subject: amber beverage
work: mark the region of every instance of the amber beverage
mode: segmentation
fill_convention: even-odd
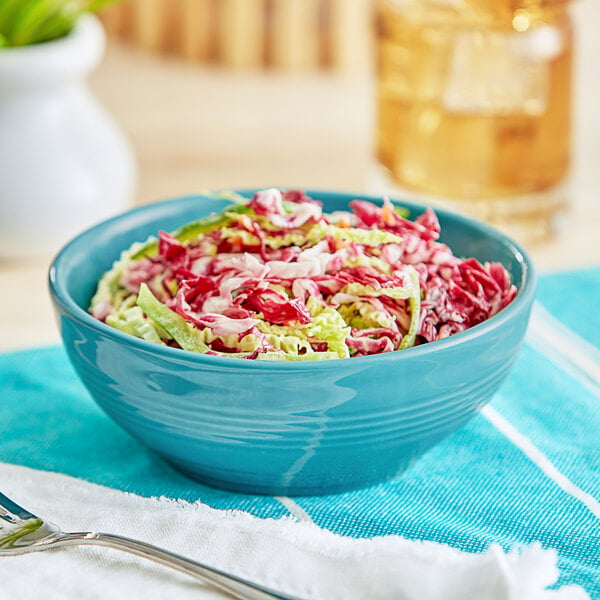
[[[515,231],[518,237],[532,238],[548,232],[557,214],[564,208],[565,199],[560,190],[568,171],[570,150],[572,37],[566,2],[557,0],[381,0],[378,19],[377,158],[393,185],[418,195],[437,199]]]

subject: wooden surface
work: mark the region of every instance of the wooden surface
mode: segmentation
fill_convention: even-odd
[[[161,58],[127,46],[112,43],[104,62],[92,79],[92,88],[128,134],[139,160],[139,187],[137,204],[211,188],[228,188],[248,186],[277,186],[366,191],[372,169],[373,82],[366,71],[350,75],[319,73],[286,74],[279,72],[238,73],[202,68],[173,59]],[[529,248],[541,272],[600,263],[600,118],[597,106],[600,93],[597,66],[600,59],[600,38],[596,32],[600,19],[600,6],[593,0],[581,0],[574,8],[578,35],[576,129],[571,193],[572,207],[560,235],[549,243]],[[59,338],[46,289],[46,275],[50,255],[30,263],[0,263],[0,351],[59,342]]]
[[[316,70],[320,69],[357,70],[365,66],[368,47],[372,41],[374,10],[374,0],[128,0],[128,2],[113,4],[99,13],[112,37],[128,40],[154,52],[178,55],[197,62],[209,63],[232,69]]]

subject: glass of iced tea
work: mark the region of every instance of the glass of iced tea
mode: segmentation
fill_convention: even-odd
[[[492,222],[526,242],[549,235],[566,206],[566,181],[570,154],[572,33],[566,0],[378,0],[377,153],[380,176],[377,187],[436,204],[443,203]]]

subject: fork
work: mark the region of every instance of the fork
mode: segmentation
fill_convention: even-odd
[[[124,551],[150,560],[192,576],[235,598],[243,600],[265,600],[269,599],[298,600],[281,594],[251,582],[144,542],[111,534],[92,532],[79,532],[69,533],[29,512],[4,495],[0,492],[0,556],[8,556],[60,547],[80,545],[96,545]]]

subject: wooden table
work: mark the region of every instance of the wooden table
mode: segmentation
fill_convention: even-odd
[[[128,134],[139,160],[139,186],[137,204],[207,189],[253,186],[277,186],[365,191],[372,167],[373,83],[370,73],[336,74],[327,73],[235,72],[203,68],[174,59],[160,58],[111,41],[107,57],[91,82],[96,93]],[[575,137],[571,192],[572,208],[561,233],[550,242],[529,248],[541,272],[600,263],[600,83],[597,70],[600,59],[600,38],[596,33],[600,18],[600,5],[594,0],[582,0],[573,6],[577,33]],[[59,342],[59,338],[46,288],[46,273],[51,256],[32,262],[0,263],[0,351]]]

